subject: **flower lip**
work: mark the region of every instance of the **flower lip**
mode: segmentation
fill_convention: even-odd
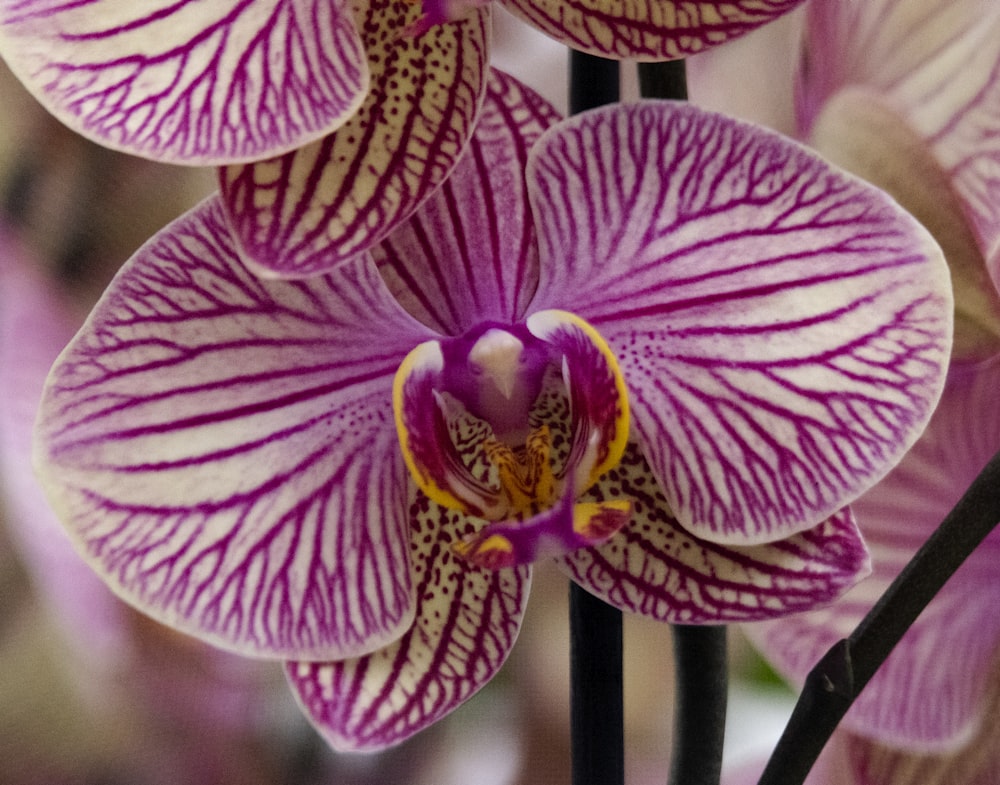
[[[503,559],[483,559],[484,566],[506,566],[533,560],[539,540],[552,539],[578,547],[591,541],[590,532],[600,530],[604,540],[628,519],[627,507],[615,512],[613,529],[590,522],[608,518],[606,509],[586,511],[574,509],[573,500],[619,460],[628,434],[628,410],[625,386],[613,355],[595,330],[570,313],[550,311],[534,314],[525,324],[505,325],[485,321],[459,337],[428,341],[415,348],[400,366],[394,386],[394,409],[401,448],[413,478],[426,495],[441,505],[507,527],[539,529],[532,536],[516,536],[505,530],[504,538]]]

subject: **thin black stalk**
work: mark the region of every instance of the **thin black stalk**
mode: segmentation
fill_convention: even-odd
[[[570,56],[569,112],[574,114],[607,104],[617,102],[620,96],[620,70],[618,62],[571,50]]]
[[[570,603],[571,711],[572,785],[624,785],[623,652],[621,612],[585,591],[575,584],[571,584]]]
[[[669,785],[716,785],[720,782],[726,713],[728,680],[726,626],[697,626],[675,625],[673,629],[676,676],[673,748]]]
[[[677,60],[661,62],[644,62],[638,64],[638,75],[640,92],[643,97],[680,100],[686,100],[688,96],[687,89],[685,60]]]
[[[909,627],[938,591],[971,553],[1000,522],[1000,456],[1000,452],[989,461],[958,503],[850,636],[834,645],[809,674],[789,722],[760,780],[758,785],[801,785],[834,730],[853,702]]]
[[[624,785],[623,654],[621,612],[574,584],[570,586],[570,648],[572,785]],[[577,113],[619,100],[619,62],[570,51],[569,112]]]

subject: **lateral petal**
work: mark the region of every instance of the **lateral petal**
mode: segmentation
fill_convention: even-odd
[[[643,448],[679,522],[699,537],[741,546],[779,539],[823,521],[885,474],[919,435],[940,393],[951,340],[951,293],[942,252],[926,231],[884,194],[774,133],[680,103],[645,102],[581,114],[548,131],[531,151],[528,186],[539,232],[542,275],[533,308],[567,306],[599,330],[616,354],[629,386],[633,415]]]
[[[176,0],[136,3],[95,0],[70,4],[53,0],[5,1],[0,7],[0,51],[11,68],[56,117],[76,131],[107,147],[167,162],[206,165],[255,160],[279,154],[332,131],[356,112],[368,88],[368,70],[363,47],[345,0],[245,0],[223,4]]]
[[[37,429],[36,465],[51,502],[89,563],[121,596],[160,621],[228,648],[253,655],[307,658],[353,656],[380,647],[409,627],[413,610],[407,560],[406,494],[409,484],[392,425],[391,386],[394,371],[409,347],[426,337],[426,331],[393,303],[372,264],[362,259],[337,274],[303,283],[264,283],[248,273],[239,260],[217,198],[212,198],[156,236],[125,266],[50,375]]]
[[[477,569],[452,553],[450,547],[459,536],[471,534],[474,528],[461,513],[448,510],[420,495],[412,506],[414,587],[418,610],[414,624],[400,640],[365,657],[337,662],[287,663],[287,674],[294,691],[308,717],[336,750],[377,750],[398,744],[457,708],[495,675],[514,644],[527,600],[531,575],[529,567],[494,571]]]
[[[406,218],[446,179],[464,149],[482,102],[488,70],[489,9],[479,9],[461,22],[437,26],[417,38],[402,33],[420,9],[403,0],[374,0],[358,12],[357,27],[362,33],[371,71],[371,89],[361,109],[331,135],[272,160],[221,169],[221,190],[233,230],[248,264],[264,277],[299,278],[323,273],[375,244]]]

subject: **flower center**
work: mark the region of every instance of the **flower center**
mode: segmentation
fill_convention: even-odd
[[[563,311],[542,311],[518,325],[481,324],[460,337],[427,342],[414,349],[402,363],[393,386],[397,430],[406,463],[420,490],[435,502],[484,521],[476,535],[453,546],[458,554],[480,566],[496,568],[531,562],[545,554],[559,554],[604,541],[628,521],[630,506],[626,500],[579,504],[574,500],[621,460],[628,437],[628,405],[625,385],[612,352],[599,334],[583,320]]]

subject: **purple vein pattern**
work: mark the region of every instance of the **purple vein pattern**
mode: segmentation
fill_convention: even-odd
[[[561,558],[565,570],[577,582],[615,606],[661,621],[686,624],[715,623],[782,615],[816,607],[837,598],[869,570],[869,559],[849,510],[841,510],[826,521],[798,535],[763,545],[738,547],[716,544],[692,535],[676,520],[637,445],[631,444],[622,463],[602,478],[596,488],[586,494],[584,500],[608,498],[630,499],[633,519],[620,536],[599,547],[580,550]]]
[[[803,0],[722,0],[638,2],[627,0],[501,0],[504,6],[553,38],[576,49],[605,57],[659,60],[682,58],[742,35],[769,22],[799,5]]]
[[[369,81],[365,55],[350,12],[343,0],[245,0],[223,3],[164,0],[136,3],[95,0],[62,3],[55,0],[4,0],[0,6],[0,48],[7,63],[59,119],[101,144],[156,159],[198,165],[257,159],[283,152],[325,134],[352,116],[364,98]]]
[[[74,518],[74,534],[112,586],[168,624],[244,651],[303,656],[346,656],[398,636],[412,620],[409,570],[392,567],[408,563],[405,470],[394,435],[388,392],[397,365],[423,331],[394,304],[370,268],[343,281],[329,277],[272,290],[240,266],[217,201],[212,200],[141,250],[116,289],[99,305],[71,355],[50,380],[50,408],[40,427],[53,440],[50,458],[61,490],[57,505]],[[367,529],[354,521],[375,508]]]
[[[492,571],[480,570],[457,558],[448,548],[455,538],[476,531],[459,513],[443,510],[424,496],[412,509],[414,540],[414,582],[418,599],[417,621],[399,641],[367,657],[330,663],[289,662],[287,668],[288,679],[304,709],[331,744],[338,749],[377,749],[396,744],[463,702],[497,671],[515,642],[528,597],[531,567]]]
[[[681,105],[666,113],[648,105],[629,110],[647,118],[630,122],[628,113],[587,115],[575,122],[572,133],[549,134],[535,150],[528,179],[540,234],[541,274],[536,307],[556,307],[572,292],[573,310],[599,329],[617,354],[631,386],[634,417],[643,448],[678,520],[700,537],[725,542],[765,542],[816,525],[884,474],[918,435],[939,394],[950,340],[950,290],[943,264],[927,265],[928,257],[941,258],[931,237],[891,202],[856,179],[832,169],[810,153],[758,130],[751,137],[746,126]]]
[[[487,71],[488,9],[479,9],[463,21],[435,27],[417,38],[404,37],[401,32],[417,10],[409,0],[372,3],[358,25],[370,55],[371,89],[363,106],[338,132],[277,159],[222,169],[222,195],[246,259],[260,274],[271,277],[297,278],[322,273],[375,244],[416,209],[449,173],[465,146],[484,94]]]
[[[486,522],[432,502],[407,475],[393,417],[392,382],[401,363],[417,345],[494,326],[530,324],[551,307],[596,324],[619,359],[637,428],[622,464],[595,482],[590,500],[633,504],[637,513],[603,547],[556,559],[581,585],[626,609],[668,621],[716,622],[768,618],[829,601],[867,572],[867,556],[844,502],[879,478],[921,430],[939,394],[949,345],[951,304],[944,261],[925,231],[882,194],[778,136],[689,107],[662,101],[608,108],[564,121],[512,78],[494,74],[476,133],[450,177],[375,253],[308,280],[264,281],[249,273],[215,197],[159,234],[127,264],[50,376],[36,439],[36,462],[53,503],[92,565],[122,595],[163,621],[238,651],[287,659],[290,681],[309,716],[336,747],[370,749],[395,744],[449,712],[492,677],[514,644],[527,594],[530,566],[489,571],[456,556],[449,545],[481,530]],[[586,374],[574,364],[565,384],[586,384]],[[812,497],[783,495],[812,482]]]

